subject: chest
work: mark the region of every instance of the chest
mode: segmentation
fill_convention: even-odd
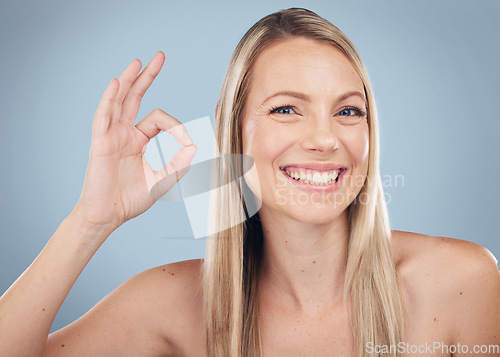
[[[302,356],[354,356],[354,338],[351,331],[351,325],[346,309],[336,309],[332,311],[303,317],[279,315],[275,312],[262,313],[260,321],[260,325],[262,340],[262,357],[283,356],[297,357]],[[450,346],[445,329],[440,327],[438,320],[434,321],[434,317],[427,317],[425,311],[418,311],[418,315],[412,314],[407,321],[405,339],[399,345],[391,347],[402,352],[402,356],[420,356],[437,357],[452,356],[446,352],[446,346]],[[383,353],[388,352],[389,346],[366,345],[366,352],[378,352]],[[427,315],[433,315],[429,311]]]
[[[259,322],[262,341],[262,357],[279,356],[330,356],[334,355],[345,356],[352,356],[354,342],[350,327],[349,317],[346,310],[337,308],[329,314],[322,312],[314,312],[307,314],[291,312],[273,308],[265,308],[261,312]]]

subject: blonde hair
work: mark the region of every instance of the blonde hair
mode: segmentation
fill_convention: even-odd
[[[349,229],[348,255],[344,291],[344,300],[349,308],[357,356],[365,356],[365,347],[368,342],[378,345],[395,345],[403,339],[406,308],[403,285],[395,267],[390,244],[391,234],[379,169],[379,133],[377,115],[374,98],[367,71],[355,47],[339,29],[313,12],[302,8],[291,8],[276,12],[264,17],[249,29],[238,44],[229,63],[219,97],[215,120],[217,144],[221,154],[242,154],[241,120],[248,93],[252,68],[257,57],[269,44],[295,37],[301,37],[330,43],[343,51],[363,81],[368,105],[369,145],[369,162],[367,176],[363,187],[357,197],[348,207]],[[243,182],[238,180],[242,175],[242,166],[239,162],[230,165],[220,164],[216,170],[217,187],[223,187],[212,200],[212,224],[222,228],[208,237],[206,258],[204,262],[204,308],[207,327],[207,348],[209,356],[258,356],[261,350],[259,329],[257,297],[259,262],[263,239],[258,214],[248,219],[245,212],[246,203],[242,198]],[[396,352],[390,356],[399,356]]]

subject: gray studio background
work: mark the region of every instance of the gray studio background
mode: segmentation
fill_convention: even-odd
[[[349,36],[361,52],[373,82],[381,123],[381,169],[384,176],[392,228],[468,240],[486,247],[498,258],[500,254],[498,207],[500,203],[498,137],[500,133],[498,86],[500,80],[499,3],[495,1],[258,1],[248,2],[222,1],[181,2],[177,1],[32,1],[2,2],[0,6],[0,106],[1,110],[0,143],[0,293],[4,292],[38,254],[64,218],[71,212],[79,197],[88,160],[93,116],[101,96],[112,77],[117,77],[135,57],[145,66],[159,49],[165,52],[166,60],[163,69],[145,97],[136,122],[158,107],[185,122],[210,115],[211,120],[227,63],[239,39],[252,24],[265,15],[283,8],[298,6],[309,8],[334,23]],[[190,229],[182,203],[158,202],[150,210],[116,230],[90,262],[68,297],[54,323],[53,331],[76,319],[117,286],[140,271],[162,264],[205,256],[205,239],[164,239],[165,233]]]

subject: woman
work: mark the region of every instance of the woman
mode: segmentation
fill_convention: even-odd
[[[104,94],[95,115],[89,164],[80,200],[35,261],[0,299],[0,348],[8,355],[156,355],[211,356],[376,355],[385,351],[392,355],[417,354],[465,356],[472,352],[457,347],[499,344],[500,278],[495,259],[482,247],[465,241],[390,230],[378,171],[378,130],[375,104],[367,73],[355,48],[337,28],[312,12],[302,9],[289,9],[261,18],[245,35],[236,48],[227,71],[216,112],[216,135],[220,153],[249,155],[256,162],[239,186],[231,180],[244,174],[240,162],[220,166],[217,185],[226,184],[213,199],[215,232],[209,239],[206,260],[180,262],[149,270],[127,281],[77,321],[47,337],[54,316],[86,263],[115,228],[151,207],[158,195],[150,196],[153,187],[162,187],[161,195],[186,173],[196,149],[180,121],[157,109],[134,126],[141,99],[160,70],[165,58],[160,51],[140,75],[140,61],[133,61],[117,80],[113,79]],[[169,132],[184,146],[163,171],[153,172],[143,157],[145,146],[161,129]],[[244,186],[250,188],[262,205],[257,215],[247,220],[240,208]],[[422,346],[439,344],[441,349],[421,350]]]

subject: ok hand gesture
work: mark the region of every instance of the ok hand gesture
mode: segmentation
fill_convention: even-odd
[[[184,126],[178,120],[159,109],[154,110],[136,125],[134,124],[142,98],[160,71],[165,59],[164,55],[160,50],[140,74],[142,63],[137,59],[133,61],[118,79],[113,78],[103,95],[95,114],[92,130],[92,141],[84,185],[80,198],[74,210],[84,222],[91,225],[114,230],[123,223],[141,214],[151,207],[155,201],[166,193],[188,170],[196,149]],[[162,170],[154,171],[144,157],[146,144],[162,130],[168,132],[183,146]],[[154,194],[150,194],[152,187],[156,187]]]

